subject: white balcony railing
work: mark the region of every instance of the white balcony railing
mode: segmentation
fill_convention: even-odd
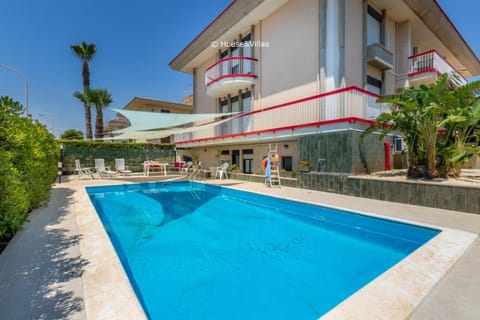
[[[256,73],[258,60],[250,57],[242,57],[229,57],[218,61],[214,64],[207,68],[205,75],[205,84],[207,92],[210,96],[217,97],[243,89],[255,83],[258,74]]]
[[[454,84],[456,86],[460,86],[467,83],[467,80],[455,69],[441,56],[434,50],[430,50],[409,57],[409,78],[413,78],[422,75],[429,76],[430,74],[434,78],[433,81],[436,80],[437,73],[438,74],[442,75],[446,73],[450,75],[450,79]]]
[[[381,113],[387,111],[388,109],[386,104],[380,104],[376,102],[379,96],[360,88],[352,86],[310,97],[266,108],[245,113],[235,117],[228,122],[221,123],[217,127],[222,127],[222,130],[208,129],[181,135],[175,135],[174,139],[176,143],[207,139],[212,139],[261,133],[270,131],[289,130],[301,127],[313,127],[334,122],[340,119],[356,119],[373,120]],[[239,129],[238,124],[242,124]]]

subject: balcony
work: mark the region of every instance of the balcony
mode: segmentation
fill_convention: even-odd
[[[209,96],[217,98],[249,87],[254,84],[255,84],[257,77],[256,73],[258,60],[250,57],[229,57],[218,61],[214,64],[206,69],[205,80],[206,91]]]
[[[409,57],[409,70],[408,77],[411,85],[416,86],[423,84],[432,84],[437,80],[439,76],[446,73],[450,75],[450,80],[454,86],[460,86],[466,84],[467,80],[455,69],[441,56],[434,50],[431,50]]]
[[[226,122],[219,122],[215,129],[196,131],[191,133],[175,135],[174,139],[176,144],[181,144],[186,147],[191,146],[224,143],[258,141],[282,137],[282,138],[300,135],[339,130],[344,130],[353,126],[365,126],[371,123],[381,113],[389,110],[387,104],[380,104],[375,101],[380,97],[361,88],[352,86],[297,100],[241,114]]]
[[[381,70],[393,69],[393,54],[383,46],[380,44],[376,43],[367,47],[367,62]]]

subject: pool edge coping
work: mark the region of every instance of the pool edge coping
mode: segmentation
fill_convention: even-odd
[[[89,263],[82,273],[82,282],[84,293],[85,314],[87,319],[136,319],[140,320],[148,318],[135,292],[105,229],[86,191],[87,186],[75,187],[75,216],[80,242],[80,252],[83,258],[87,259]],[[108,185],[116,185],[125,184],[125,182],[117,183],[113,181],[108,181]],[[99,251],[95,251],[92,245],[96,245]]]

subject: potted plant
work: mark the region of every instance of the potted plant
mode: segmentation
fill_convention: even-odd
[[[193,167],[198,168],[199,156],[200,158],[199,153],[195,152],[193,152],[192,155],[192,163]]]
[[[217,165],[220,165],[220,159],[222,155],[221,150],[219,149],[217,149],[214,155],[214,156],[216,159]]]
[[[308,160],[301,160],[299,163],[299,171],[302,172],[309,172],[311,170],[310,165]]]
[[[237,164],[232,164],[231,169],[231,170],[233,173],[237,173],[239,172],[239,168]]]

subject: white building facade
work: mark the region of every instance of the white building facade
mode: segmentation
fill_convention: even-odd
[[[387,162],[391,162],[395,153],[393,137],[389,137],[383,142],[374,137],[364,140],[360,140],[360,134],[387,106],[376,103],[376,99],[401,87],[433,83],[442,73],[452,73],[457,84],[466,83],[467,78],[480,74],[480,62],[435,0],[237,0],[232,3],[171,61],[170,66],[176,70],[191,73],[193,77],[193,113],[240,112],[238,117],[205,130],[174,136],[178,157],[190,158],[195,152],[206,166],[213,166],[222,161],[237,165],[242,173],[257,173],[270,145],[278,146],[281,167],[288,171],[296,170],[300,160],[308,160],[313,170],[334,172],[359,173],[384,170]]]

